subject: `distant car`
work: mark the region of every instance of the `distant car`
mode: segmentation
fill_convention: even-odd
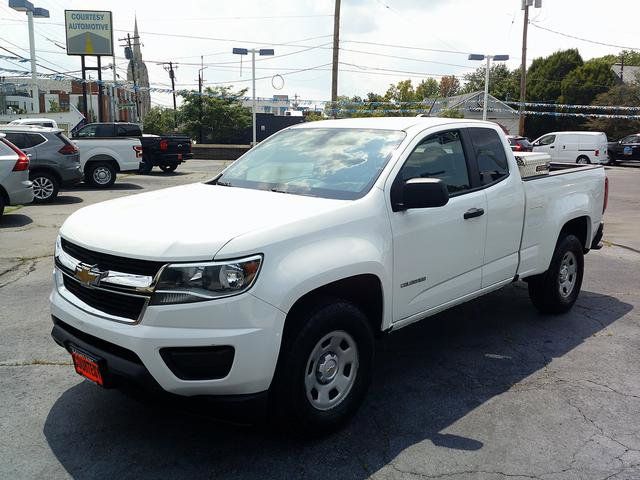
[[[552,161],[557,162],[585,164],[603,164],[608,162],[607,149],[607,138],[605,132],[573,131],[565,131],[561,132],[551,132],[540,137],[533,142],[533,151],[547,153],[551,156]]]
[[[0,127],[0,132],[4,133],[7,139],[23,151],[30,159],[30,168],[29,177],[32,182],[36,203],[45,203],[53,201],[57,196],[60,188],[74,185],[82,181],[83,175],[80,163],[80,156],[77,147],[64,135],[60,129],[25,125],[5,125]]]
[[[609,162],[614,165],[619,161],[640,161],[640,133],[629,135],[616,142],[608,142],[608,148]]]
[[[46,118],[24,118],[22,119],[17,119],[10,122],[9,121],[9,125],[28,125],[45,127],[52,128],[58,128],[57,122],[54,120]]]
[[[32,183],[29,179],[29,159],[27,155],[5,138],[5,134],[0,133],[0,219],[4,211],[5,206],[27,204],[32,202],[34,197]]]
[[[529,140],[529,139],[525,137],[512,135],[508,135],[507,138],[511,147],[512,151],[517,152],[530,152],[533,150],[532,145]]]

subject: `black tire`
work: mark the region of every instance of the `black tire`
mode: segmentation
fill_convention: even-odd
[[[283,340],[271,394],[271,412],[273,417],[295,431],[305,435],[317,435],[335,430],[352,417],[362,403],[370,384],[374,357],[374,339],[369,322],[360,309],[351,303],[340,299],[326,299],[306,309],[295,318],[287,320],[294,322]],[[315,382],[324,394],[315,393],[317,398],[313,399],[313,390],[308,384]],[[330,343],[318,352],[322,340],[329,336]],[[340,360],[340,354],[343,358],[354,357],[355,361]],[[325,409],[319,406],[326,399]],[[328,377],[321,380],[322,373]],[[335,362],[330,355],[336,355]]]
[[[2,218],[4,211],[5,206],[5,202],[1,191],[0,193],[0,223],[2,222]]]
[[[554,314],[565,313],[571,309],[578,297],[583,279],[584,263],[583,246],[575,235],[567,235],[560,238],[557,244],[548,270],[542,274],[532,277],[528,279],[528,289],[530,298],[534,305],[541,313]],[[575,269],[571,269],[572,261]]]
[[[159,166],[161,170],[165,173],[169,173],[174,172],[177,168],[178,165],[176,164],[169,164],[165,165],[161,165]]]
[[[60,185],[58,179],[50,173],[37,171],[30,174],[30,179],[33,183],[34,195],[34,203],[50,203],[57,197]]]
[[[93,186],[100,188],[107,188],[114,184],[116,180],[116,168],[109,162],[94,162],[87,165],[85,172],[85,182]]]
[[[610,154],[609,153],[608,164],[614,166],[618,164],[617,158],[614,155]]]
[[[148,174],[152,171],[153,167],[153,164],[149,162],[147,162],[143,160],[140,165],[139,171],[144,174]]]
[[[588,157],[587,156],[581,155],[576,159],[576,163],[579,164],[589,164],[591,163]]]

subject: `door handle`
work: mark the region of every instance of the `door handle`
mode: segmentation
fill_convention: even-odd
[[[468,219],[478,217],[483,215],[484,213],[484,209],[480,208],[471,208],[465,212],[463,216],[465,220]]]
[[[548,147],[551,149],[554,149],[556,147],[552,145],[553,146]]]

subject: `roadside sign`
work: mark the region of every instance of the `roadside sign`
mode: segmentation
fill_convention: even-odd
[[[113,56],[113,41],[112,12],[108,11],[80,10],[65,10],[65,23],[67,54],[74,55]]]

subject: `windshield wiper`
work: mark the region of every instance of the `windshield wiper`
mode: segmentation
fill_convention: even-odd
[[[276,189],[275,187],[270,189],[271,192],[280,193],[290,193],[287,191],[281,190],[277,188]]]
[[[229,187],[233,187],[233,186],[230,182],[218,181],[217,180],[216,185],[217,185]]]

